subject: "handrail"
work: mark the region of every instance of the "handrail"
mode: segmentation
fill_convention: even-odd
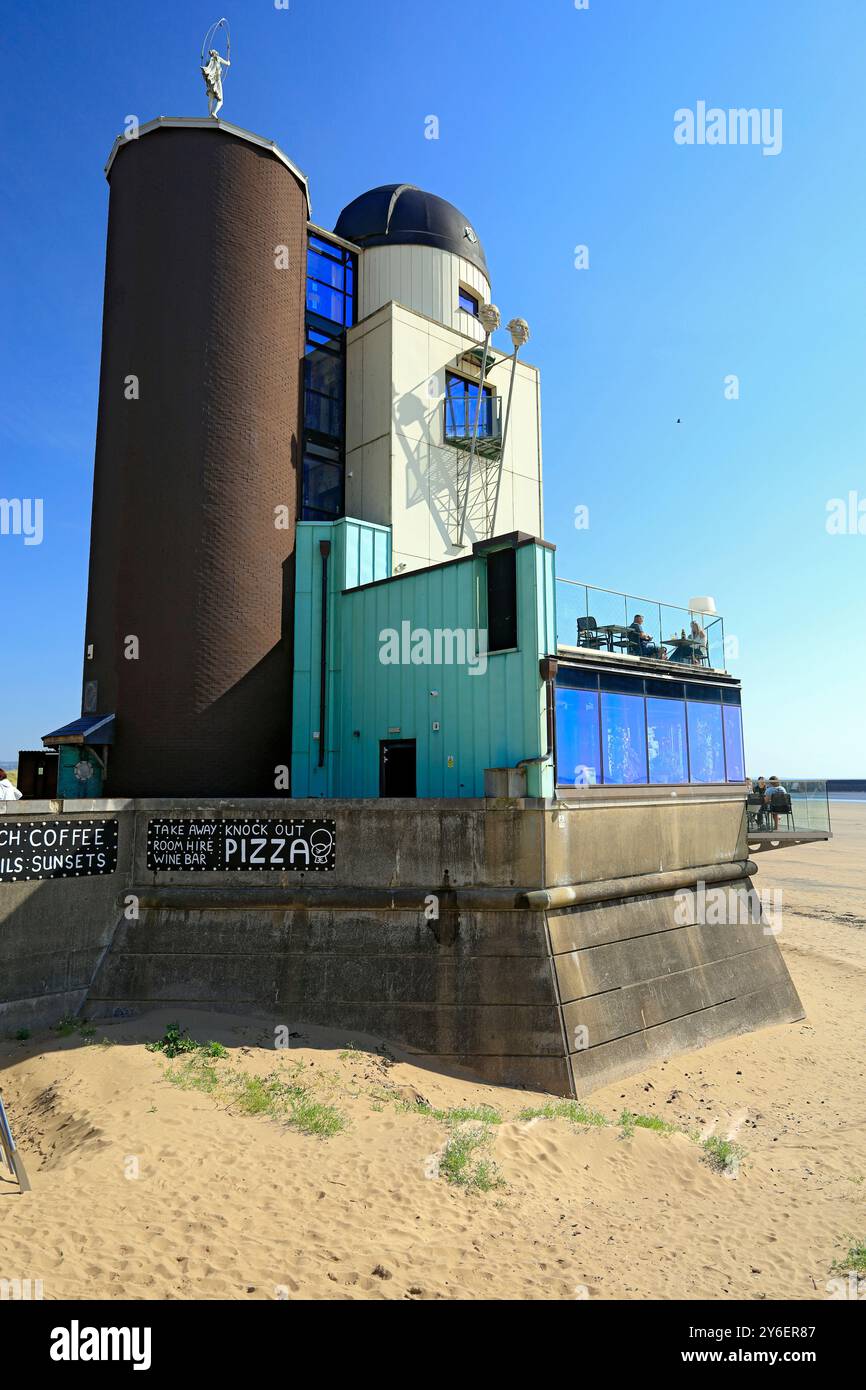
[[[576,581],[565,576],[557,575],[557,582],[574,586],[600,593],[604,593],[666,608],[673,608],[683,612],[697,613],[705,617],[720,618],[724,616],[717,612],[708,613],[703,610],[689,608],[685,605],[667,602],[661,599],[635,593],[631,591],[613,590],[600,585],[582,581]]]

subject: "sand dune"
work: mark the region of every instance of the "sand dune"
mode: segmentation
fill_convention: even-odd
[[[522,1110],[543,1107],[550,1098],[423,1069],[377,1038],[350,1037],[291,1021],[290,1048],[275,1052],[270,1023],[186,1011],[181,1021],[199,1041],[220,1040],[229,1055],[204,1062],[228,1082],[211,1092],[182,1088],[167,1078],[187,1064],[145,1049],[145,1040],[161,1037],[174,1011],[157,1011],[133,1022],[98,1023],[92,1036],[48,1034],[0,1045],[3,1091],[34,1188],[23,1197],[8,1178],[0,1180],[0,1278],[42,1279],[45,1298],[335,1298],[339,1299],[824,1298],[833,1263],[866,1234],[866,1097],[863,1023],[866,994],[866,806],[836,807],[834,842],[762,855],[758,887],[784,889],[782,945],[806,1009],[806,1021],[729,1041],[662,1064],[586,1099],[610,1123],[578,1126],[562,1118],[520,1118]],[[277,1074],[292,1095],[303,1092],[314,1122],[336,1110],[346,1127],[329,1138],[302,1132],[281,1118],[245,1113],[236,1098],[243,1079]],[[449,1183],[441,1167],[446,1143],[483,1132],[477,1122],[427,1112],[494,1106],[501,1117],[471,1159],[490,1162],[488,1191]],[[732,1138],[745,1152],[735,1177],[714,1170],[698,1140],[710,1134]],[[618,1123],[623,1108],[680,1126],[683,1132],[662,1133]]]

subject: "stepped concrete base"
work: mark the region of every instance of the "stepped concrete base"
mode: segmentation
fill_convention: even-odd
[[[73,1007],[100,1018],[161,1006],[200,1007],[261,1014],[293,1030],[305,1022],[378,1035],[438,1064],[470,1066],[487,1080],[579,1095],[656,1060],[734,1034],[803,1017],[775,935],[746,898],[755,866],[746,859],[744,802],[728,788],[681,789],[676,797],[642,788],[578,800],[570,809],[541,802],[291,802],[292,816],[331,817],[337,824],[337,868],[330,874],[152,873],[145,867],[146,821],[152,817],[222,818],[286,816],[287,803],[67,803],[63,814],[115,814],[121,822],[118,873],[108,878],[0,885],[0,948],[3,954],[3,1026],[51,1022]],[[728,924],[703,923],[699,885],[726,893]]]

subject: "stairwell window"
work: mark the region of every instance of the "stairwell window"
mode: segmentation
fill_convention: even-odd
[[[478,439],[488,438],[494,433],[493,389],[485,385],[482,391],[482,397],[479,404],[479,384],[452,372],[446,372],[445,424],[445,440],[468,438],[474,432],[476,416],[478,417]]]

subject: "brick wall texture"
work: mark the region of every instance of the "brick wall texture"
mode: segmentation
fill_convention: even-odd
[[[293,566],[298,494],[307,204],[301,183],[274,155],[219,130],[166,128],[122,146],[112,165],[86,632],[95,654],[84,662],[84,682],[97,681],[97,710],[116,713],[116,744],[109,757],[108,795],[274,795],[276,767],[290,763]],[[287,508],[288,527],[275,525],[276,508]],[[276,248],[283,246],[288,268],[279,268]]]

